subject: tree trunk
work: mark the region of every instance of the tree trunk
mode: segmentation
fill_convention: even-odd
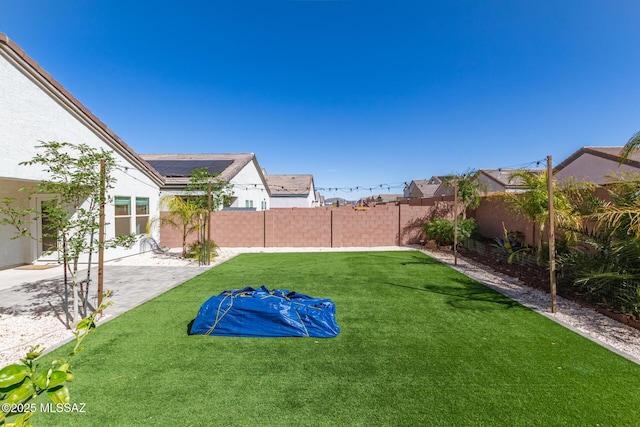
[[[75,324],[80,321],[79,310],[79,303],[77,274],[77,267],[78,261],[76,258],[73,263],[72,276],[72,294],[73,298],[72,305],[72,313],[74,325]]]

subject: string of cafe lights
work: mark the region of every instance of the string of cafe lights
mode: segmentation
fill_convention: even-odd
[[[411,181],[405,181],[401,182],[384,183],[369,185],[335,186],[327,187],[315,187],[315,191],[353,193],[353,192],[381,190],[379,191],[403,190],[408,187]],[[518,164],[507,165],[492,169],[500,171],[505,170],[532,169],[539,169],[545,164],[546,158]],[[270,187],[270,191],[285,192],[292,192],[309,191],[311,187],[298,187],[300,186],[291,187],[276,185]],[[265,185],[262,183],[234,183],[233,187],[237,189],[247,190],[256,189],[265,190]],[[150,185],[129,173],[129,167],[125,167],[118,165],[117,169],[126,174],[137,181],[150,186]],[[456,175],[454,173],[446,175]]]

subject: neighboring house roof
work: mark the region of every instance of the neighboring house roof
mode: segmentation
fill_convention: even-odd
[[[0,52],[16,66],[26,74],[36,83],[63,105],[81,118],[91,130],[95,132],[108,146],[126,159],[159,186],[163,185],[163,178],[132,149],[68,91],[23,50],[5,34],[0,32]]]
[[[487,185],[486,192],[504,191],[509,192],[525,190],[524,183],[521,177],[512,177],[513,173],[522,170],[535,174],[541,173],[543,169],[510,169],[501,168],[497,169],[482,169],[478,171],[480,175],[480,180],[484,182]]]
[[[630,174],[636,174],[640,173],[640,153],[637,151],[632,152],[624,163],[620,163],[621,158],[620,154],[624,147],[620,146],[612,146],[602,147],[588,146],[579,149],[560,163],[554,169],[554,175],[558,180],[562,181],[566,180],[588,182],[600,185],[605,185],[612,180],[613,175]]]
[[[141,156],[164,177],[166,183],[165,187],[172,187],[177,188],[186,186],[189,182],[191,173],[196,169],[204,167],[212,174],[221,176],[219,177],[228,183],[248,164],[253,161],[262,180],[266,182],[264,178],[263,171],[258,165],[255,154],[251,153],[211,153],[207,154],[142,154]]]
[[[405,193],[405,197],[414,198],[425,198],[433,196],[436,192],[443,182],[442,177],[437,176],[433,176],[428,180],[412,180],[407,189],[407,192]]]
[[[377,195],[369,196],[365,198],[361,199],[369,202],[375,202],[380,203],[395,202],[403,198],[403,194],[379,194]]]
[[[314,191],[313,179],[313,175],[307,174],[275,175],[268,174],[265,177],[272,197],[298,197],[302,196],[307,197],[311,191]]]
[[[621,158],[620,156],[621,152],[624,147],[620,146],[586,146],[579,149],[556,166],[554,170],[559,171],[563,169],[580,157],[585,154],[591,154],[597,157],[614,161],[619,163]],[[640,150],[631,152],[624,164],[640,168]]]
[[[624,147],[620,146],[587,146],[581,148],[561,162],[554,168],[554,172],[560,172],[570,166],[575,164],[580,158],[586,155],[591,157],[590,164],[592,165],[599,159],[603,161],[602,164],[606,162],[609,169],[615,164],[616,169],[620,168],[621,153]],[[626,171],[630,169],[640,169],[640,150],[634,150],[629,155],[627,160],[621,164],[627,166]],[[609,172],[616,172],[614,169]],[[589,169],[589,164],[585,166]]]

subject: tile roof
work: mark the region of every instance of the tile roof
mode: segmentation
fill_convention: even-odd
[[[313,187],[313,175],[307,174],[274,175],[273,175],[269,174],[265,176],[269,188],[271,192],[272,197],[285,196],[308,196]]]
[[[159,186],[163,183],[162,176],[148,164],[130,147],[111,130],[56,80],[22,49],[4,33],[0,32],[0,54],[4,53],[9,60],[23,72],[29,75],[47,88],[52,95],[65,107],[84,116],[89,124],[95,128],[105,143],[137,167]]]
[[[434,195],[443,182],[443,177],[438,176],[434,176],[428,180],[412,180],[411,183],[419,190],[423,197],[430,197]]]

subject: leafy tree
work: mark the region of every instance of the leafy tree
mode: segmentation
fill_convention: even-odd
[[[87,254],[91,260],[91,254],[99,248],[95,236],[99,229],[99,206],[111,202],[108,191],[113,188],[115,181],[111,174],[116,165],[112,152],[93,148],[85,144],[75,144],[51,141],[41,143],[37,148],[42,151],[20,165],[41,167],[48,175],[48,179],[40,181],[32,187],[21,189],[32,196],[36,194],[46,194],[55,196],[55,203],[44,206],[43,211],[51,225],[49,231],[44,231],[42,236],[32,236],[27,224],[37,219],[40,214],[32,209],[13,208],[12,204],[15,200],[5,199],[0,211],[5,216],[0,223],[13,226],[16,230],[15,238],[25,236],[36,239],[48,237],[57,242],[57,247],[51,250],[59,250],[65,269],[71,277],[71,291],[73,296],[72,315],[75,321],[79,321],[79,289],[78,264],[81,254]],[[128,235],[105,240],[104,249],[119,246],[132,247],[136,236]],[[105,164],[105,174],[101,176],[100,165],[103,160]],[[68,290],[68,278],[65,274],[65,290]],[[64,310],[68,310],[67,303]]]

